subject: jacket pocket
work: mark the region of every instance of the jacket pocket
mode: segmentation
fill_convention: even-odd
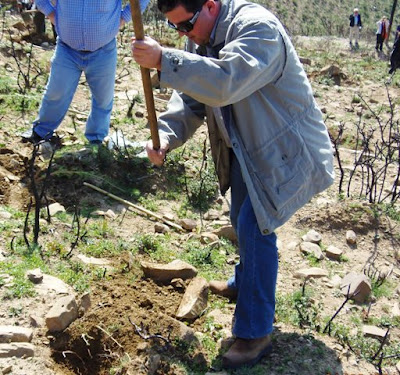
[[[260,198],[263,203],[271,205],[277,212],[281,209],[306,188],[306,184],[312,183],[311,177],[311,173],[313,166],[313,161],[310,154],[307,149],[301,136],[295,131],[289,130],[273,141],[249,157],[254,168],[253,173],[258,192],[261,194]]]

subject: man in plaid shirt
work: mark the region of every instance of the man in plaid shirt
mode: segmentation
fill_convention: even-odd
[[[84,71],[92,96],[92,108],[86,124],[85,136],[91,144],[100,144],[108,134],[113,103],[115,75],[117,60],[116,36],[120,27],[131,20],[130,4],[122,8],[122,0],[93,0],[89,1],[75,0],[57,0],[54,6],[51,0],[36,0],[36,4],[39,10],[45,14],[55,26],[58,37],[55,51],[53,56],[50,75],[40,108],[38,117],[34,120],[32,128],[22,134],[23,138],[34,143],[50,139],[55,131],[62,121],[69,107],[79,82],[80,76]],[[141,12],[145,10],[149,0],[140,0]]]

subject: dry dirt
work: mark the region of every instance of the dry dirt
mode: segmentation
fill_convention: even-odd
[[[146,254],[140,254],[130,269],[124,266],[129,263],[124,252],[120,257],[111,259],[116,270],[106,278],[91,285],[92,308],[62,333],[51,335],[43,328],[36,328],[33,342],[37,347],[34,359],[0,359],[0,369],[12,366],[10,373],[19,375],[76,374],[88,375],[101,374],[184,374],[183,366],[197,364],[198,374],[221,371],[218,360],[210,361],[202,347],[190,348],[173,340],[171,345],[166,344],[165,339],[174,338],[182,327],[173,318],[184,291],[168,285],[159,285],[140,276],[139,261],[147,258]],[[280,243],[280,270],[277,293],[285,294],[301,289],[302,282],[292,276],[296,270],[310,266],[309,261],[290,245],[299,241],[308,230],[314,229],[321,233],[324,245],[334,245],[344,250],[348,262],[322,261],[320,267],[330,269],[331,275],[343,276],[350,271],[363,272],[368,261],[381,270],[394,266],[389,281],[399,286],[400,270],[396,255],[400,230],[396,224],[387,219],[378,220],[361,205],[349,206],[349,202],[337,200],[337,184],[308,204],[278,231]],[[237,374],[270,374],[325,375],[330,368],[330,374],[367,375],[377,373],[373,366],[365,360],[357,357],[331,337],[284,324],[277,315],[273,351],[255,370],[247,369]],[[3,118],[11,127],[0,130],[0,143],[7,146],[0,147],[0,186],[1,204],[25,211],[31,197],[26,172],[32,146],[20,143],[16,129],[27,128],[35,113],[27,116],[16,118],[6,114]],[[90,203],[100,209],[111,209],[120,212],[120,205],[82,186],[82,178],[65,174],[57,174],[50,181],[50,200],[60,202],[71,212],[78,196],[81,202]],[[138,162],[133,171],[122,165],[107,165],[102,167],[112,176],[126,175],[122,182],[150,191],[165,190],[167,185],[166,173],[180,173],[173,170],[151,170],[151,178],[145,178],[149,170],[145,163]],[[317,100],[323,109],[334,116],[327,120],[328,126],[346,116],[354,93],[358,88],[350,82],[343,84],[341,93],[334,87],[323,88],[313,79],[314,89],[323,93]],[[0,306],[0,324],[29,325],[31,313],[44,314],[43,306],[51,306],[51,301],[36,297],[10,301],[2,300]],[[140,215],[128,213],[108,222],[109,230],[129,248],[132,233],[154,233],[154,222]],[[315,300],[322,302],[320,313],[332,316],[344,300],[325,278],[308,282],[307,287],[313,288]],[[69,115],[60,129],[72,143],[75,139],[64,130],[76,124],[81,132],[84,127],[84,114],[90,108],[86,86],[80,85],[72,105],[76,112]],[[126,90],[141,90],[140,75],[137,69],[117,81],[115,110],[126,111],[129,104],[124,98]],[[61,171],[60,166],[73,169],[77,166],[95,174],[98,167],[85,162],[77,151],[56,160],[55,171]],[[389,316],[392,309],[399,300],[399,293],[377,300],[371,304],[369,313],[371,317]],[[229,330],[234,304],[220,304],[223,320],[214,333],[215,341]],[[385,89],[381,83],[367,82],[360,88],[367,96],[373,93],[374,97],[385,97]],[[205,331],[207,314],[188,324],[200,336]],[[187,240],[189,235],[171,234],[171,246],[178,255],[180,246]],[[358,235],[357,246],[349,246],[345,240],[345,232],[352,228]],[[161,339],[145,340],[139,335],[133,324],[143,327],[147,334],[160,335]],[[55,220],[48,232],[56,237],[62,230],[62,225]],[[361,314],[368,309],[368,305],[352,305],[342,316],[356,310]],[[169,200],[160,204],[160,213],[173,213]],[[139,139],[145,134],[127,127],[125,129],[132,138]],[[400,342],[400,331],[398,327],[391,330],[391,340]],[[22,313],[16,317],[9,315],[10,307],[22,307]],[[12,60],[4,54],[0,54],[1,64],[14,66]],[[347,41],[343,40],[338,45],[342,53],[347,54]],[[35,52],[49,58],[51,52],[36,48]],[[385,370],[387,374],[397,374],[393,365]],[[391,94],[399,97],[400,89],[391,87]],[[0,249],[7,253],[9,245],[2,241]],[[133,111],[144,112],[143,105],[137,105]],[[158,100],[157,106],[161,111],[165,102]],[[218,298],[210,296],[210,304],[215,304]],[[124,76],[124,70],[121,63],[118,74]],[[130,59],[127,55],[120,60],[129,63]],[[201,130],[200,137],[204,137],[205,129]],[[163,101],[167,97],[157,94]],[[232,264],[226,275],[234,269]],[[15,234],[21,236],[21,230]]]

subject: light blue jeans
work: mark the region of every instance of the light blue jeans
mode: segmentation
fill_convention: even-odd
[[[43,138],[49,139],[60,124],[65,116],[75,93],[82,72],[84,72],[91,92],[92,100],[91,111],[87,120],[85,135],[89,141],[98,140],[102,141],[109,131],[111,113],[113,104],[114,87],[117,59],[116,39],[114,39],[103,47],[93,52],[76,51],[64,43],[58,38],[54,55],[53,54],[50,76],[41,104],[38,117],[33,123],[33,127],[36,133]]]
[[[235,268],[235,275],[228,280],[228,286],[237,289],[238,293],[232,333],[239,338],[252,339],[263,337],[272,332],[275,309],[275,296],[278,267],[278,256],[275,232],[265,236],[260,232],[251,202],[241,172],[240,166],[235,156],[233,156],[231,166],[231,221],[238,236],[240,261]]]

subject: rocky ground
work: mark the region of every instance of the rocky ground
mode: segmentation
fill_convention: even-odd
[[[152,169],[144,161],[136,160],[134,165],[116,163],[97,165],[97,159],[86,148],[80,136],[90,105],[87,88],[82,80],[68,115],[60,129],[64,149],[76,145],[75,149],[57,158],[49,185],[51,203],[57,202],[71,213],[76,199],[97,208],[97,214],[105,218],[97,224],[104,227],[109,241],[122,243],[120,254],[98,259],[88,258],[75,249],[72,255],[77,264],[90,264],[101,277],[90,285],[89,294],[78,293],[57,278],[51,278],[44,269],[36,275],[35,296],[9,300],[6,296],[14,281],[6,272],[1,275],[0,292],[0,342],[23,337],[28,343],[0,344],[0,370],[4,374],[28,375],[33,374],[183,374],[228,373],[221,370],[219,359],[229,343],[234,304],[206,293],[206,286],[200,279],[196,297],[202,307],[200,316],[193,319],[178,318],[178,309],[193,277],[182,276],[182,270],[177,270],[172,281],[160,282],[144,275],[141,261],[158,261],[145,252],[131,256],[134,234],[151,234],[164,239],[170,247],[172,260],[183,254],[184,245],[194,237],[223,253],[227,260],[219,272],[220,277],[229,277],[237,257],[225,250],[220,228],[228,224],[229,198],[219,198],[219,203],[203,217],[186,217],[195,221],[193,230],[175,231],[142,214],[126,210],[125,205],[92,190],[82,184],[83,178],[67,172],[78,167],[90,176],[88,182],[100,184],[103,175],[115,176],[115,181],[134,185],[152,192],[165,191],[168,174],[179,173],[171,167]],[[400,311],[399,224],[385,216],[375,215],[369,203],[339,198],[337,181],[330,189],[316,197],[279,230],[280,269],[278,281],[278,301],[272,354],[252,369],[240,370],[236,374],[347,374],[400,374]],[[388,93],[394,101],[400,96],[400,86],[365,75],[360,79],[349,67],[368,61],[364,71],[374,70],[374,61],[381,62],[386,56],[376,56],[367,45],[359,51],[349,51],[346,40],[295,38],[314,89],[318,103],[325,114],[327,126],[332,130],[344,121],[351,130],[361,112],[386,106]],[[27,172],[32,146],[20,142],[17,132],[28,127],[36,112],[32,111],[24,115],[2,114],[0,133],[1,223],[13,225],[14,237],[22,238],[22,220],[11,210],[26,212],[31,194]],[[348,327],[353,336],[360,338],[359,346],[351,347],[337,337],[321,334],[327,323],[310,316],[332,317],[344,302],[343,278],[351,272],[365,277],[371,286],[381,278],[385,278],[390,292],[378,297],[368,289],[362,303],[349,301],[334,320]],[[116,83],[115,118],[129,110],[133,99],[142,92],[139,71],[122,45]],[[308,307],[301,311],[307,314],[298,325],[288,324],[287,297],[302,289],[311,294]],[[362,345],[378,346],[390,326],[390,347],[383,353],[394,358],[378,367],[360,355]],[[111,130],[122,129],[132,140],[139,141],[146,137],[147,129],[133,127],[141,122],[145,113],[144,104],[137,100],[133,107],[133,123],[120,123]],[[71,304],[74,318],[68,328],[59,332],[49,332],[49,312],[57,305],[60,309]],[[176,214],[179,203],[160,198],[157,202],[157,214],[188,228],[190,220],[180,221]],[[43,236],[47,244],[56,243],[71,226],[55,218],[47,227]],[[340,71],[322,74],[314,55],[306,56],[308,50],[317,53],[334,52],[334,58],[328,59],[328,68],[336,65]],[[0,57],[2,68],[15,78],[18,71],[14,60],[3,47]],[[9,236],[1,234],[0,263],[14,256]],[[350,144],[340,150],[349,172],[354,156]],[[157,111],[164,109],[169,92],[155,91]],[[51,46],[34,47],[34,53],[47,61],[51,55]],[[201,128],[195,142],[203,142],[207,130]],[[362,186],[361,174],[355,177],[356,188]],[[395,170],[388,177],[389,185],[394,182]],[[25,329],[22,333],[13,331],[9,326]],[[53,267],[58,261],[54,256],[48,263]],[[368,334],[374,336],[368,341],[360,341]],[[366,101],[354,101],[356,95],[360,96]],[[67,295],[74,301],[59,300]],[[311,238],[303,237],[313,229]],[[37,163],[47,163],[42,156]],[[312,277],[303,276],[311,271]],[[309,326],[316,322],[322,326]]]

